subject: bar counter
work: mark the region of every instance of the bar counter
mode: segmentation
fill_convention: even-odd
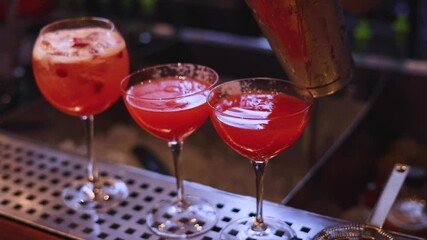
[[[174,178],[137,168],[128,166],[109,163],[100,163],[99,168],[101,176],[114,176],[125,181],[129,189],[129,197],[116,208],[105,213],[97,215],[93,214],[81,214],[69,209],[62,204],[60,199],[61,189],[72,180],[84,178],[83,171],[86,160],[80,156],[50,148],[42,145],[29,142],[6,133],[2,133],[0,139],[1,159],[1,177],[0,190],[2,194],[0,202],[0,213],[5,216],[69,238],[84,239],[156,239],[146,226],[144,217],[157,201],[175,196]],[[216,226],[209,232],[197,239],[216,239],[220,231],[226,224],[235,219],[253,214],[254,204],[254,198],[232,194],[193,182],[186,182],[185,186],[188,194],[204,196],[217,208],[219,215],[219,220]],[[333,224],[335,220],[300,210],[290,208],[269,202],[265,202],[265,216],[274,216],[282,218],[295,229],[299,238],[304,239],[310,238],[324,227]]]
[[[0,213],[3,217],[1,226],[9,230],[0,232],[17,233],[13,239],[25,239],[31,235],[31,239],[108,239],[112,240],[127,239],[162,239],[150,232],[146,225],[145,217],[157,201],[175,196],[175,185],[173,177],[160,174],[127,165],[104,162],[99,162],[99,169],[101,176],[110,176],[122,179],[129,187],[129,197],[117,207],[105,213],[94,214],[80,213],[69,209],[62,204],[60,199],[61,191],[71,180],[83,178],[86,160],[80,155],[53,148],[45,144],[26,139],[7,132],[1,131],[0,136],[0,197]],[[218,222],[209,232],[193,239],[206,240],[212,240],[217,239],[222,228],[230,222],[241,217],[253,216],[255,203],[254,198],[227,192],[201,184],[187,181],[185,185],[187,194],[200,195],[209,200],[218,209]],[[288,223],[296,232],[298,239],[310,239],[323,228],[332,225],[342,223],[340,220],[266,201],[264,205],[264,215],[277,217]],[[418,239],[413,237],[396,234],[398,239]],[[8,239],[7,235],[1,239]]]

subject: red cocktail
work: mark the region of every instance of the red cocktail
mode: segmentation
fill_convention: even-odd
[[[86,28],[57,30],[45,33],[36,41],[33,52],[33,69],[37,84],[45,98],[56,108],[67,114],[77,116],[84,116],[93,115],[102,112],[116,102],[120,95],[119,83],[129,72],[129,59],[126,45],[120,34],[112,29],[107,29],[99,27],[88,27]]]
[[[144,129],[157,137],[168,141],[175,140],[181,140],[188,136],[201,126],[206,120],[209,114],[209,109],[206,103],[206,90],[210,88],[211,84],[197,79],[187,78],[166,77],[157,79],[148,83],[132,86],[126,93],[126,105],[134,120]],[[191,95],[195,92],[203,92],[200,94]],[[156,99],[154,101],[150,98]]]
[[[121,82],[122,95],[128,110],[133,118],[140,126],[153,135],[167,141],[173,156],[177,188],[177,200],[163,200],[146,218],[148,226],[157,234],[166,238],[184,238],[191,237],[205,232],[215,225],[217,220],[216,211],[206,200],[195,196],[184,195],[183,180],[179,162],[179,158],[184,139],[196,130],[205,122],[209,115],[209,108],[206,103],[206,98],[210,89],[218,80],[218,74],[213,70],[204,66],[193,64],[176,63],[172,64],[159,65],[142,69],[132,74]]]
[[[233,149],[250,160],[256,173],[257,199],[256,217],[241,219],[227,226],[222,230],[221,239],[233,240],[240,239],[290,239],[295,236],[293,231],[285,222],[272,218],[263,218],[262,213],[263,174],[268,161],[291,146],[301,135],[309,121],[313,97],[307,89],[298,87],[289,81],[267,78],[253,78],[232,81],[224,83],[214,88],[208,96],[208,103],[211,108],[211,119],[216,130],[222,139]],[[274,234],[278,232],[284,233],[279,237]]]
[[[211,119],[218,133],[224,141],[236,151],[242,155],[252,160],[262,161],[266,161],[280,153],[291,146],[300,136],[304,130],[308,122],[310,114],[309,103],[303,101],[291,96],[281,93],[261,92],[244,93],[220,100],[215,106],[217,111],[222,112]]]
[[[87,168],[88,175],[86,180],[75,182],[63,191],[63,197],[66,204],[71,208],[84,211],[104,211],[116,205],[126,198],[128,193],[126,185],[121,181],[110,178],[99,178],[96,166],[96,160],[93,147],[93,123],[94,115],[104,111],[116,102],[120,96],[120,82],[129,72],[129,60],[127,48],[124,40],[111,21],[100,18],[78,18],[57,21],[48,25],[41,30],[33,49],[33,71],[38,86],[45,99],[56,108],[67,114],[81,117],[86,121],[87,139],[87,149],[90,162]]]

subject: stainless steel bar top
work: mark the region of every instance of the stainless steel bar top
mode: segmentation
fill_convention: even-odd
[[[80,179],[84,177],[86,164],[84,157],[70,153],[56,150],[48,146],[17,137],[0,131],[0,214],[36,227],[41,228],[72,239],[97,239],[114,240],[145,239],[162,239],[150,231],[146,224],[145,217],[159,200],[173,197],[175,193],[175,178],[128,166],[99,162],[100,175],[116,177],[125,181],[129,189],[129,195],[127,199],[114,209],[105,213],[95,214],[79,213],[64,206],[60,200],[61,190],[74,179]],[[221,229],[230,222],[239,218],[254,215],[255,200],[251,197],[237,195],[192,182],[185,182],[186,193],[202,196],[210,201],[218,210],[218,222],[208,233],[192,239],[207,240],[218,240]],[[339,220],[265,201],[264,206],[264,215],[277,217],[288,223],[295,231],[299,239],[310,239],[318,232],[327,226],[338,224]],[[398,239],[410,239],[403,236]]]

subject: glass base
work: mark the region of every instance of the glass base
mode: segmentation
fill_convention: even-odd
[[[151,213],[149,213],[146,219],[149,227],[157,235],[168,238],[184,238],[196,236],[210,230],[217,222],[217,216],[216,211],[213,206],[206,201],[198,197],[188,195],[184,197],[186,205],[179,202],[170,200],[164,200],[158,203],[155,209],[153,209]]]
[[[264,222],[267,226],[267,229],[263,231],[255,231],[251,228],[255,221],[255,217],[250,217],[237,220],[224,227],[221,232],[220,239],[223,240],[245,240],[249,239],[270,240],[289,240],[297,236],[288,224],[278,219],[273,218],[269,217],[264,218]]]
[[[70,208],[80,212],[104,212],[116,206],[125,199],[128,197],[128,189],[123,181],[106,177],[102,177],[97,182],[98,186],[96,189],[94,183],[84,180],[72,182],[71,185],[65,188],[62,193],[62,197],[65,204]]]

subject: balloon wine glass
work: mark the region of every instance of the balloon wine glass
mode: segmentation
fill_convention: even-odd
[[[99,177],[94,148],[94,115],[103,112],[115,103],[120,96],[119,81],[129,74],[129,62],[128,53],[125,42],[113,23],[107,19],[91,17],[58,20],[42,28],[35,43],[32,54],[33,70],[36,82],[44,98],[53,106],[66,114],[82,118],[85,122],[87,151],[89,162],[87,166],[87,178],[72,182],[62,191],[62,198],[67,206],[78,211],[89,212],[96,212],[108,210],[118,204],[128,196],[127,186],[120,180],[108,177]]]

